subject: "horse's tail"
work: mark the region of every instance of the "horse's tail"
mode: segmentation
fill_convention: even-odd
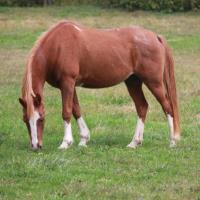
[[[177,98],[176,85],[174,71],[174,63],[171,50],[165,40],[159,36],[165,48],[165,59],[164,74],[164,78],[163,76],[164,83],[166,90],[166,94],[168,98],[171,105],[172,110],[173,114],[174,134],[175,139],[179,139],[180,137],[180,125],[179,114]]]

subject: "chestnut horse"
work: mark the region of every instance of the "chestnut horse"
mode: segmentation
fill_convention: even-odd
[[[22,96],[19,100],[23,108],[23,119],[27,126],[31,144],[33,149],[37,149],[42,147],[42,136],[44,121],[43,87],[46,80],[52,86],[60,89],[62,98],[62,115],[64,122],[64,137],[60,148],[65,149],[72,145],[73,139],[70,120],[73,115],[77,121],[81,137],[79,145],[85,146],[90,138],[90,132],[81,114],[80,108],[76,92],[76,86],[88,88],[103,88],[113,86],[122,82],[125,82],[129,93],[135,104],[138,116],[138,120],[133,138],[128,147],[134,148],[141,144],[143,139],[144,124],[148,108],[148,104],[146,100],[141,86],[145,84],[161,105],[163,110],[167,117],[170,129],[170,137],[171,145],[175,145],[180,136],[179,116],[178,111],[173,59],[169,48],[164,38],[150,31],[138,26],[132,26],[127,28],[102,30],[87,28],[81,26],[75,23],[67,21],[62,21],[52,27],[39,38],[31,52],[27,63],[23,81],[22,92]]]

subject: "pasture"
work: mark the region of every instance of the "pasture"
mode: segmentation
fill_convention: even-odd
[[[200,200],[200,195],[200,13],[190,13],[168,14],[137,11],[128,13],[120,10],[105,9],[89,6],[79,7],[73,6],[63,7],[33,8],[14,8],[0,7],[0,138],[0,200],[27,199],[121,199],[148,200],[156,199],[169,200]],[[75,120],[72,120],[72,126],[75,143],[70,149],[64,151],[57,149],[63,138],[63,121],[61,115],[61,104],[60,91],[45,84],[45,98],[46,120],[43,141],[43,151],[33,152],[29,147],[27,130],[22,120],[22,114],[18,99],[20,95],[22,77],[28,53],[37,37],[50,26],[61,19],[68,19],[77,21],[86,26],[101,28],[122,27],[130,25],[140,25],[152,30],[166,37],[174,52],[175,68],[181,117],[182,138],[176,148],[169,148],[169,134],[168,125],[160,106],[149,91],[145,87],[145,94],[149,103],[149,110],[145,126],[144,139],[143,145],[135,150],[126,148],[127,144],[131,141],[136,124],[137,115],[124,83],[109,89],[93,90],[78,88],[78,93],[83,115],[91,132],[91,138],[87,148],[78,148],[79,136]]]

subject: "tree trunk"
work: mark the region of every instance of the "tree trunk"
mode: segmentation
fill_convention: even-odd
[[[43,6],[46,6],[47,4],[47,0],[43,0]]]
[[[183,0],[183,5],[184,11],[187,11],[192,9],[192,1],[190,0]]]
[[[53,0],[43,0],[43,6],[52,5],[53,4]]]

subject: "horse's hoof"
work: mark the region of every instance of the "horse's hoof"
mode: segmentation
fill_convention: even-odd
[[[181,138],[180,133],[175,133],[174,138],[172,138],[176,141],[180,141]]]
[[[89,140],[83,139],[82,138],[78,145],[79,146],[83,147],[87,147],[87,141]]]
[[[64,142],[57,148],[60,149],[68,149],[71,145],[72,147],[73,142]]]
[[[171,140],[170,143],[170,148],[172,148],[176,147],[176,141],[175,140]]]
[[[136,146],[140,145],[135,141],[132,142],[126,146],[129,148],[130,148],[134,149],[138,147]]]
[[[137,145],[135,144],[129,143],[131,144],[127,145],[127,148],[136,149],[137,147]]]
[[[87,147],[87,144],[84,144],[80,142],[78,145],[78,146],[83,147]]]

